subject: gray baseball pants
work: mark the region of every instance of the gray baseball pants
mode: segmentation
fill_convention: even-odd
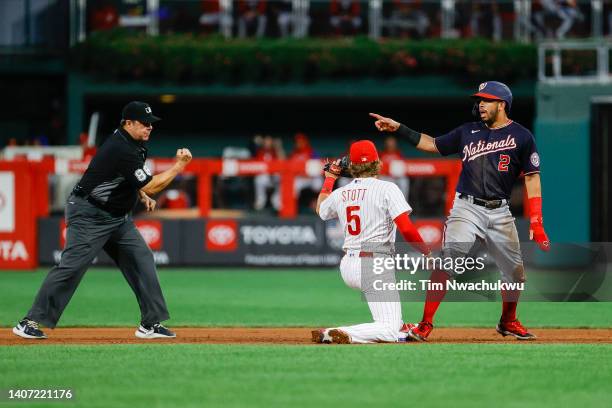
[[[66,211],[67,231],[65,248],[58,265],[51,269],[38,292],[33,305],[26,317],[50,328],[54,328],[77,288],[90,264],[102,249],[112,258],[119,268],[136,296],[141,312],[141,324],[150,325],[169,319],[169,315],[157,275],[153,254],[138,231],[129,215],[116,217],[98,208],[82,198],[72,195],[68,200]]]
[[[525,276],[518,234],[513,217],[507,205],[494,209],[489,209],[459,198],[457,194],[455,198],[453,207],[445,224],[443,250],[444,256],[455,257],[464,257],[470,254],[478,239],[486,244],[489,256],[493,257],[501,273],[502,282],[525,282]],[[453,275],[454,271],[447,271]]]

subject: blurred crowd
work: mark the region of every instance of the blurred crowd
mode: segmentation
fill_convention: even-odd
[[[274,214],[278,212],[281,206],[280,187],[280,174],[262,174],[251,177],[219,175],[214,179],[213,208],[253,211]],[[282,138],[259,134],[253,136],[248,146],[227,146],[222,153],[221,159],[254,160],[269,162],[275,160],[292,160],[303,162],[312,159],[322,160],[326,159],[333,160],[347,154],[352,140],[347,143],[346,150],[333,157],[321,157],[311,144],[309,137],[304,132],[297,132],[290,143],[292,147],[287,153]],[[159,208],[184,209],[196,206],[196,177],[184,176],[175,181],[158,199]],[[304,176],[297,176],[294,181],[294,197],[297,202],[299,212],[311,214],[316,206],[316,200],[323,183],[323,176]],[[383,166],[389,166],[393,160],[404,160],[395,137],[390,136],[384,139],[384,143],[379,152]],[[382,177],[383,179],[396,182],[406,197],[410,196],[410,182],[408,177]],[[434,206],[444,202],[444,183],[433,183],[437,203]],[[341,178],[338,182],[338,187],[349,183],[351,179]],[[443,211],[441,206],[438,210],[434,207],[433,211]]]
[[[517,1],[470,0],[455,0],[450,14],[444,16],[442,1],[404,0],[393,0],[383,1],[379,16],[374,17],[368,1],[348,0],[309,1],[305,0],[239,0],[235,1],[203,0],[186,1],[161,1],[158,13],[158,28],[160,33],[178,32],[219,33],[229,36],[246,37],[326,36],[368,34],[372,24],[379,24],[381,36],[405,38],[438,37],[442,35],[444,18],[451,21],[444,36],[458,38],[483,37],[499,40],[515,38],[518,26],[535,39],[547,38],[588,37],[591,33],[591,2],[580,2],[576,0],[532,0],[528,13],[517,13]],[[119,26],[138,28],[147,28],[148,20],[147,0],[88,0],[89,31],[105,30]],[[609,35],[612,24],[612,0],[604,0],[603,5],[604,32]]]
[[[365,35],[375,38],[464,38],[481,37],[499,40],[529,41],[543,39],[586,38],[612,35],[612,0],[384,0],[380,1],[360,0],[90,0],[77,1],[56,0],[0,0],[0,46],[21,47],[35,47],[39,49],[64,50],[75,42],[83,40],[90,33],[119,27],[152,35],[183,32],[198,35],[216,34],[226,37],[321,37]]]
[[[281,208],[280,185],[280,174],[261,174],[252,177],[219,175],[214,179],[213,198],[213,209],[250,212],[257,214],[276,215]],[[447,197],[447,179],[443,176],[413,178],[406,176],[389,175],[389,170],[395,160],[410,160],[403,155],[396,137],[389,135],[377,146],[384,174],[378,178],[396,183],[418,217],[440,217],[445,215],[445,205]],[[321,157],[311,144],[309,137],[304,132],[298,132],[293,136],[293,140],[287,140],[269,135],[256,134],[251,140],[248,146],[227,146],[222,153],[222,159],[273,161],[271,160],[295,160],[302,161],[312,159],[323,160],[327,159],[332,160],[348,154],[349,146],[356,140],[348,140],[345,151],[331,157]],[[184,209],[197,207],[197,181],[195,176],[183,176],[173,183],[168,190],[157,197],[159,209]],[[323,180],[322,175],[313,177],[303,176],[296,177],[294,181],[294,198],[297,204],[299,214],[312,215],[315,210],[317,198],[322,186]],[[514,187],[510,201],[511,208],[514,213],[523,214],[523,186],[518,182]],[[336,183],[337,188],[352,182],[350,178],[340,178]],[[284,147],[285,143],[293,145],[287,154]]]
[[[213,197],[213,208],[219,210],[234,210],[269,215],[276,215],[281,207],[280,186],[280,174],[261,174],[252,177],[220,175],[214,178]],[[447,197],[447,179],[442,176],[413,178],[405,176],[389,175],[389,170],[395,160],[409,160],[402,152],[395,136],[388,135],[377,146],[385,175],[380,175],[380,179],[392,182],[398,186],[416,214],[420,217],[440,217],[445,215],[445,205]],[[261,134],[254,135],[247,146],[227,146],[222,153],[221,159],[273,161],[271,160],[292,160],[303,161],[311,159],[323,160],[327,159],[332,160],[348,154],[349,147],[355,140],[348,140],[345,150],[331,157],[321,156],[312,145],[309,137],[304,132],[296,132],[292,140]],[[188,175],[177,178],[166,192],[157,197],[159,209],[185,209],[197,207],[197,177]],[[322,185],[323,179],[322,175],[313,177],[303,176],[296,177],[294,181],[294,198],[297,204],[299,214],[312,215],[316,207],[316,201]],[[518,182],[514,187],[510,202],[512,212],[519,214],[523,213],[523,186]],[[341,187],[351,182],[350,178],[339,178],[335,187]],[[291,149],[285,150],[284,144],[290,145]]]
[[[278,174],[263,174],[252,177],[238,177],[218,176],[215,183],[214,206],[220,208],[236,208],[259,211],[276,212],[280,209],[281,204],[280,189],[280,178]],[[323,158],[312,146],[309,138],[304,132],[299,132],[294,135],[292,143],[292,149],[287,153],[283,145],[283,140],[269,135],[254,135],[248,147],[229,147],[225,148],[222,155],[222,159],[249,159],[265,161],[280,160],[294,160],[302,162],[311,159],[328,159],[332,160],[347,154],[349,147],[353,140],[348,141],[345,152],[338,152],[337,157]],[[323,180],[321,176],[312,177],[304,176],[295,177],[294,186],[294,192],[300,212],[311,213],[316,206],[316,200],[322,185]],[[404,159],[395,137],[390,136],[385,139],[379,155],[384,166],[389,166],[393,160],[400,160]],[[410,185],[408,177],[383,177],[396,183],[408,198]],[[341,178],[338,183],[339,187],[348,183],[350,179]],[[440,190],[439,199],[444,192]]]

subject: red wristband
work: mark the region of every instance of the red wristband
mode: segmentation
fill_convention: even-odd
[[[321,190],[322,195],[323,194],[331,194],[332,191],[335,183],[336,179],[332,177],[326,177]]]
[[[528,199],[529,206],[530,222],[532,224],[537,223],[541,224],[543,219],[542,214],[542,197],[533,197]]]

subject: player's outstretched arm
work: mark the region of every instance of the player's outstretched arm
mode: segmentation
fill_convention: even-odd
[[[527,192],[530,217],[530,239],[536,241],[541,250],[546,251],[550,251],[550,241],[543,227],[542,204],[541,183],[539,173],[525,175],[525,184]]]
[[[413,130],[402,124],[390,118],[384,117],[375,113],[369,113],[370,116],[376,119],[375,125],[378,130],[382,132],[396,133],[401,137],[405,139],[412,144],[418,149],[424,151],[432,153],[439,153],[434,142],[434,138],[424,133]]]
[[[166,188],[175,177],[182,172],[187,165],[192,160],[192,156],[189,150],[185,148],[177,149],[175,164],[172,167],[161,173],[154,175],[150,182],[145,185],[141,190],[141,191],[150,196],[156,194]]]

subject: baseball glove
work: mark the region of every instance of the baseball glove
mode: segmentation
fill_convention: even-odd
[[[339,177],[351,177],[349,170],[349,165],[350,165],[348,156],[345,156],[340,159],[335,161],[327,161],[324,166],[324,171],[331,173]]]

